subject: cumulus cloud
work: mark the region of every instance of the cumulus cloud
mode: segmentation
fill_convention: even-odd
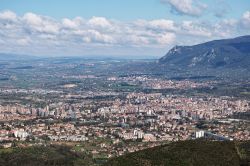
[[[159,31],[159,30],[162,31],[175,31],[177,27],[176,28],[175,24],[173,20],[161,19],[156,20],[149,21],[143,20],[139,20],[135,22],[135,24],[142,27],[146,27],[146,28]]]
[[[82,34],[85,36],[83,37],[84,41],[89,42],[87,43],[93,42],[110,44],[115,42],[115,41],[112,36],[105,34],[103,34],[96,30],[88,30]]]
[[[250,11],[246,11],[243,15],[241,21],[242,26],[245,28],[250,28]]]
[[[34,31],[40,32],[43,33],[58,33],[60,27],[59,26],[57,22],[52,19],[48,18],[49,17],[44,17],[37,15],[33,13],[27,13],[22,17],[23,21],[29,28],[29,30]]]
[[[177,22],[169,19],[141,20],[137,20],[129,22],[123,22],[116,20],[111,20],[104,17],[93,17],[89,19],[78,17],[72,19],[66,18],[59,20],[53,18],[32,13],[27,13],[22,16],[18,16],[14,12],[8,11],[0,12],[0,48],[2,52],[9,52],[26,54],[93,54],[91,53],[102,54],[103,50],[110,51],[105,54],[116,54],[119,49],[122,53],[126,52],[141,51],[148,54],[153,52],[147,50],[165,50],[177,44],[180,45],[193,44],[223,37],[229,37],[237,35],[242,35],[241,29],[244,27],[246,33],[249,33],[250,21],[250,12],[246,11],[239,20],[231,19],[222,20],[214,23],[198,21],[181,21]]]
[[[88,23],[89,25],[93,27],[108,28],[113,26],[111,24],[110,21],[103,17],[94,17],[92,18],[88,21]]]
[[[196,16],[200,16],[207,7],[207,5],[198,1],[194,0],[195,1],[191,0],[161,0],[161,2],[169,4],[171,7],[171,11],[174,13],[183,15]]]
[[[213,25],[214,33],[216,36],[220,36],[224,38],[229,38],[231,36],[236,36],[238,32],[237,31],[239,23],[238,20],[232,19],[225,19]],[[240,28],[239,30],[241,30]]]
[[[73,29],[80,28],[78,27],[82,24],[83,20],[82,18],[78,17],[76,17],[76,18],[72,20],[67,18],[64,18],[62,21],[62,23],[63,27]]]
[[[190,21],[183,21],[181,25],[181,32],[184,33],[191,35],[196,36],[211,37],[212,35],[211,29],[207,27],[207,25],[202,23]]]
[[[5,20],[15,21],[17,17],[17,15],[13,12],[8,10],[6,11],[5,11],[1,13],[0,14],[0,19]]]
[[[17,40],[17,44],[23,46],[28,46],[29,45],[31,41],[29,37],[25,37],[27,38],[22,38]]]
[[[42,19],[41,17],[35,14],[31,13],[26,13],[23,17],[23,18],[28,24],[33,25],[39,26],[42,25],[43,20]]]
[[[162,35],[158,38],[157,39],[158,43],[165,45],[170,44],[174,42],[175,38],[176,37],[174,33],[166,33]]]

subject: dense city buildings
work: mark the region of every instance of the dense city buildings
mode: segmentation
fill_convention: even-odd
[[[26,104],[19,102],[4,102],[0,107],[0,123],[1,121],[0,139],[3,147],[13,146],[13,141],[26,141],[30,144],[35,144],[47,141],[54,143],[60,143],[69,142],[73,143],[77,146],[82,146],[81,141],[85,144],[90,144],[99,141],[99,145],[90,151],[93,155],[106,154],[106,157],[118,156],[123,154],[174,141],[202,138],[221,140],[249,140],[250,136],[249,121],[235,117],[234,115],[248,113],[250,109],[250,101],[246,99],[226,96],[198,95],[171,94],[161,93],[160,91],[165,89],[184,90],[195,88],[212,88],[216,85],[216,81],[209,81],[197,82],[186,80],[181,81],[152,78],[145,76],[137,76],[119,78],[114,76],[105,79],[110,82],[108,86],[117,82],[121,82],[124,86],[137,85],[139,80],[141,86],[144,88],[160,90],[156,92],[127,92],[111,91],[85,92],[72,91],[65,93],[68,89],[74,89],[76,85],[72,86],[68,84],[60,90],[48,90],[34,89],[30,90],[20,89],[2,89],[0,93],[9,95],[24,96],[27,98],[32,98],[33,101],[40,100],[45,104],[40,105],[28,102]],[[41,100],[38,95],[45,95],[57,96],[57,100],[49,99]],[[89,79],[89,77],[78,77],[81,79]]]

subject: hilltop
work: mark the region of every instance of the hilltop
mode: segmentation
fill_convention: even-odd
[[[169,66],[173,66],[185,68],[241,68],[245,68],[249,69],[250,65],[250,35],[248,36],[244,36],[231,39],[216,40],[196,45],[190,46],[176,46],[170,50],[166,55],[159,59],[159,64]]]

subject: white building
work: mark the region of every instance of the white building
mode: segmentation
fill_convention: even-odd
[[[204,131],[199,131],[195,132],[195,138],[203,138],[204,136]]]

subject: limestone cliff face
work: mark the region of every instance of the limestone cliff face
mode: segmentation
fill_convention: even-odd
[[[241,68],[246,68],[250,69],[250,36],[244,36],[231,39],[217,40],[192,46],[176,46],[169,51],[165,56],[159,59],[159,63],[162,64],[181,67],[185,67],[192,68],[198,67],[221,68],[236,68],[234,67]]]

